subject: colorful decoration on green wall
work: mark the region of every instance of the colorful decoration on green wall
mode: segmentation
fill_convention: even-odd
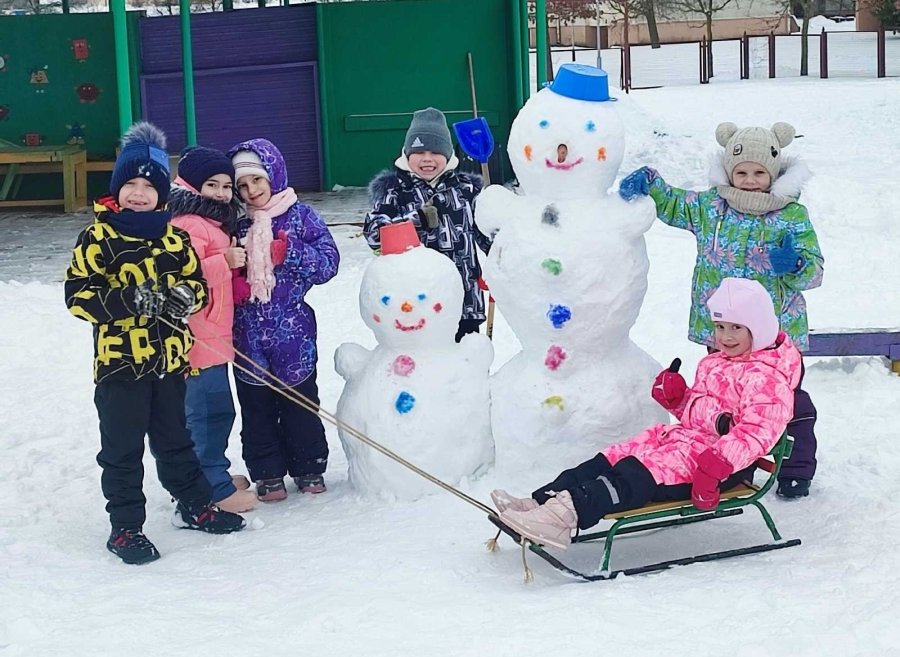
[[[92,104],[96,102],[102,92],[102,90],[95,84],[91,82],[84,82],[77,86],[75,89],[81,103],[88,103]]]
[[[7,70],[7,68],[9,57],[7,54],[2,54],[0,57],[0,73],[5,73]]]
[[[34,147],[35,146],[40,146],[44,140],[44,136],[39,133],[34,132],[30,132],[24,134],[21,139],[22,143],[26,146]]]
[[[31,70],[30,75],[30,83],[36,86],[35,93],[45,93],[45,87],[49,82],[48,73],[47,75],[48,66],[44,65],[43,67],[36,67]]]
[[[78,122],[74,122],[71,124],[66,124],[66,128],[69,130],[66,142],[68,144],[85,144],[85,133],[84,131],[85,125]]]
[[[8,106],[6,105],[0,105],[0,121],[6,120],[8,117],[10,110]]]
[[[83,62],[87,60],[89,56],[89,50],[90,46],[86,38],[76,38],[72,40],[72,48],[75,60],[81,62]]]

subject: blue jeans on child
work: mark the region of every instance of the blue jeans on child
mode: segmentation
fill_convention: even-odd
[[[202,369],[188,376],[186,383],[185,405],[187,424],[202,471],[213,489],[212,501],[218,502],[233,494],[236,490],[228,470],[230,462],[225,455],[229,437],[235,418],[235,411],[228,376],[227,365],[223,364]]]

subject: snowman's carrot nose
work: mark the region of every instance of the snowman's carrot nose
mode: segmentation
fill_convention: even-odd
[[[401,306],[401,311],[407,313],[412,311],[413,310],[413,306],[407,301],[405,301]]]

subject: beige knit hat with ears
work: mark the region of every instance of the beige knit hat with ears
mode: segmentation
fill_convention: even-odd
[[[740,129],[733,123],[725,122],[718,125],[715,131],[717,142],[725,148],[724,162],[728,177],[732,180],[732,173],[736,165],[745,162],[752,162],[760,164],[765,167],[774,183],[780,172],[782,149],[793,141],[795,128],[786,122],[776,122],[770,130],[762,127],[748,127]]]

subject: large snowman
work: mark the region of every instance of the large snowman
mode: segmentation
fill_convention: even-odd
[[[492,422],[499,467],[527,468],[537,464],[546,472],[588,458],[605,445],[628,437],[668,416],[649,397],[652,383],[661,366],[630,340],[629,332],[639,314],[647,286],[648,261],[644,236],[656,217],[653,202],[646,198],[628,204],[610,192],[624,154],[624,130],[609,95],[606,72],[592,66],[565,64],[552,84],[530,98],[512,124],[508,150],[523,196],[498,185],[487,187],[478,198],[475,220],[482,232],[497,234],[483,273],[499,308],[523,347],[492,379]]]
[[[476,334],[465,336],[459,345],[454,342],[463,301],[463,283],[451,259],[420,244],[412,223],[405,222],[381,228],[382,254],[370,263],[364,274],[359,295],[361,317],[377,337],[378,345],[371,351],[355,343],[340,344],[335,354],[335,369],[347,381],[337,406],[337,417],[415,465],[451,485],[458,485],[463,478],[478,476],[493,464],[494,448],[490,424],[489,370],[494,352],[488,337]],[[341,430],[339,434],[348,462],[350,483],[362,494],[410,500],[439,488]]]

